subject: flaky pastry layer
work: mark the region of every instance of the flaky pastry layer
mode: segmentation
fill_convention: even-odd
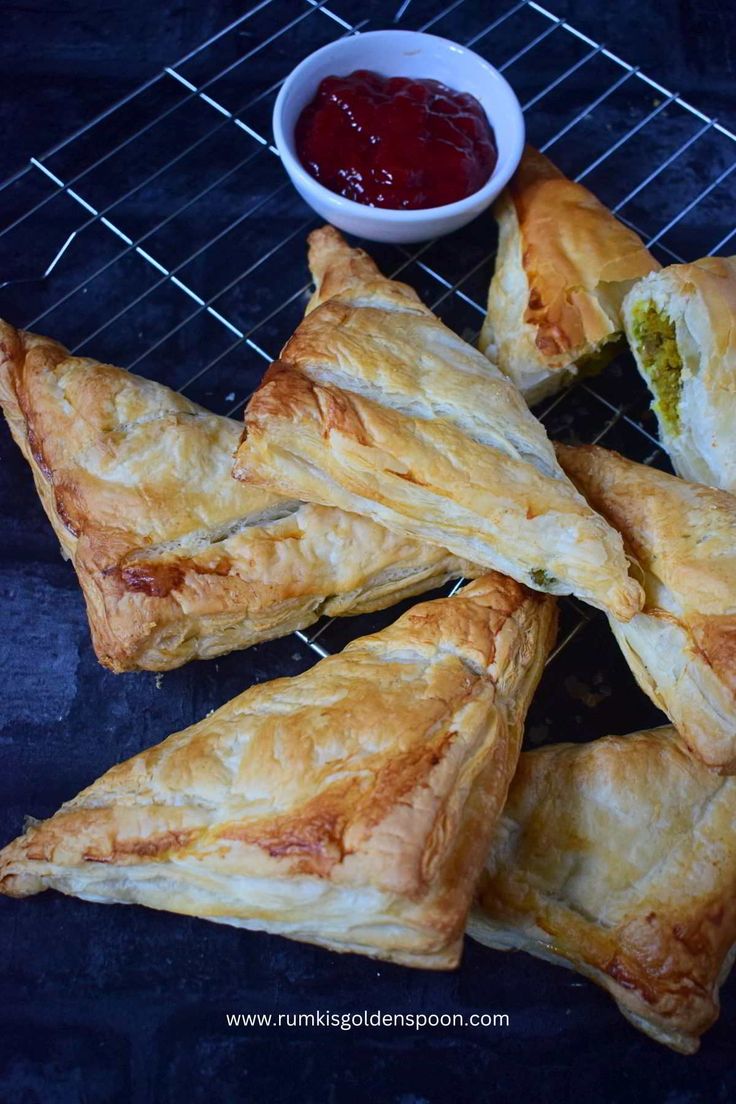
[[[641,566],[646,596],[645,609],[625,625],[611,619],[612,629],[640,686],[673,722],[693,752],[709,766],[729,773],[736,772],[736,497],[700,484],[690,483],[596,446],[571,447],[558,445],[557,453],[563,467],[590,504],[621,532],[628,550]]]
[[[691,264],[671,265],[637,283],[625,298],[624,309],[627,336],[641,374],[655,394],[654,408],[658,418],[660,437],[678,474],[685,478],[736,493],[736,257],[722,258],[707,257]],[[646,353],[647,323],[637,325],[639,312],[649,306],[673,328],[679,369],[672,400],[675,404],[674,417],[665,417]]]
[[[600,370],[624,332],[621,311],[622,300],[634,281],[660,267],[636,234],[625,226],[584,186],[569,179],[541,153],[528,145],[514,176],[493,209],[499,226],[499,242],[494,275],[490,286],[487,312],[478,347],[515,382],[529,403],[535,403],[559,390],[578,376]]]
[[[474,581],[452,598],[418,604],[385,631],[357,640],[302,675],[255,686],[196,724],[109,771],[47,821],[35,823],[0,853],[0,892],[22,897],[50,887],[94,901],[134,903],[287,935],[344,951],[357,951],[409,965],[446,969],[457,964],[469,901],[518,758],[526,711],[555,634],[555,602],[494,573]]]
[[[332,616],[377,610],[463,574],[473,577],[479,570],[440,548],[392,533],[366,518],[280,496],[236,482],[230,472],[240,432],[235,421],[213,415],[172,390],[109,365],[71,356],[59,343],[0,324],[0,401],[14,437],[31,467],[38,493],[66,554],[72,559],[85,596],[94,646],[100,661],[115,671],[136,669],[167,670],[195,658],[208,658],[306,627],[324,614]]]
[[[686,1054],[697,1050],[700,1037],[719,1015],[718,991],[733,962],[736,939],[736,780],[713,773],[687,753],[674,728],[666,727],[580,745],[561,744],[523,753],[479,885],[469,927],[470,934],[485,944],[505,950],[517,948],[576,969],[608,990],[632,1024],[658,1041]]]
[[[365,252],[350,249],[334,228],[326,227],[310,235],[310,264],[318,287],[309,312],[247,405],[244,435],[234,470],[240,480],[367,515],[391,529],[442,545],[473,562],[497,569],[528,585],[551,593],[573,593],[623,619],[630,618],[642,605],[640,585],[630,576],[620,537],[592,511],[560,470],[547,435],[511,382],[439,321],[407,286],[384,278]]]

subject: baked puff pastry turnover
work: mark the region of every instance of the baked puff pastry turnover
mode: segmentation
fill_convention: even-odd
[[[360,613],[381,608],[461,575],[474,576],[479,571],[441,548],[392,533],[365,518],[281,497],[234,481],[230,472],[239,437],[239,424],[211,414],[170,389],[112,366],[72,356],[57,342],[0,324],[0,401],[15,439],[32,468],[37,490],[66,555],[72,559],[85,596],[95,651],[103,664],[115,671],[142,669],[164,671],[193,659],[211,657],[303,628],[322,616]]]
[[[469,923],[469,933],[483,943],[503,950],[521,950],[575,969],[605,988],[634,1026],[673,1049],[688,1054],[698,1050],[700,1036],[716,1021],[719,1010],[718,992],[732,965],[736,946],[736,778],[724,779],[690,757],[673,728],[667,727],[619,737],[609,737],[586,744],[558,744],[522,754],[502,818],[494,836]]]
[[[0,890],[14,897],[52,888],[93,901],[134,903],[280,934],[343,951],[359,952],[411,966],[450,968],[458,962],[469,903],[518,758],[525,714],[553,639],[556,617],[555,602],[494,573],[474,581],[453,597],[419,604],[382,632],[352,642],[341,654],[324,659],[306,673],[253,687],[195,725],[109,771],[47,821],[37,822],[0,853]]]
[[[677,473],[687,479],[705,483],[736,494],[736,258],[708,257],[693,263],[671,265],[637,283],[623,302],[627,336],[640,371],[654,397],[653,408],[658,420],[660,437]]]
[[[310,235],[309,263],[318,286],[306,317],[249,402],[234,472],[239,479],[304,499],[362,513],[397,532],[434,542],[473,562],[499,570],[534,588],[558,594],[573,593],[625,620],[639,610],[643,597],[638,583],[630,577],[621,539],[587,504],[562,473],[543,427],[531,414],[515,386],[483,356],[446,328],[406,285],[384,278],[366,253],[350,248],[333,228],[326,227]]]
[[[627,548],[643,570],[646,599],[644,610],[624,626],[611,618],[611,627],[640,686],[674,723],[695,755],[709,766],[730,773],[736,772],[736,497],[702,485],[689,483],[596,446],[558,446],[558,457],[565,470],[592,505],[622,533]]]
[[[584,186],[569,179],[541,153],[527,145],[517,171],[494,207],[500,235],[495,270],[489,290],[487,314],[478,347],[515,382],[531,405],[549,396],[582,375],[594,374],[619,350],[623,334],[622,299],[635,281],[660,267],[636,234],[626,227]]]

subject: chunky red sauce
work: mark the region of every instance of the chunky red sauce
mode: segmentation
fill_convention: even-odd
[[[314,100],[305,108],[298,119],[295,136],[298,156],[309,173],[331,191],[368,206],[398,209],[428,208],[447,204],[469,196],[485,185],[497,162],[496,138],[481,104],[470,94],[457,92],[436,81],[383,76],[363,69],[344,77],[331,76],[322,80]]]

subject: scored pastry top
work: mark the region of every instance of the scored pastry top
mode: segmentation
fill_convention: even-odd
[[[624,619],[632,617],[643,601],[638,583],[630,577],[621,539],[585,502],[562,472],[546,434],[512,383],[481,354],[445,327],[406,285],[384,278],[365,252],[350,249],[333,227],[326,227],[310,235],[310,260],[318,286],[310,310],[248,404],[243,438],[234,469],[237,478],[302,498],[364,513],[392,529],[435,542],[479,564],[502,571],[531,586],[557,593],[574,593]]]

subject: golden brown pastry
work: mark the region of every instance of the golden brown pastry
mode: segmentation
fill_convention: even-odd
[[[94,901],[135,903],[281,934],[343,951],[355,951],[413,966],[449,969],[459,960],[467,908],[517,761],[525,714],[554,636],[555,603],[495,573],[474,581],[452,598],[418,604],[385,631],[358,640],[301,675],[253,687],[195,725],[109,771],[47,821],[36,823],[0,853],[0,891],[22,897],[50,887]]]
[[[715,774],[688,755],[670,726],[621,737],[609,737],[586,744],[558,744],[522,754],[478,889],[468,932],[485,944],[503,950],[525,950],[541,958],[572,967],[606,989],[633,1025],[658,1041],[687,1055],[697,1050],[700,1037],[719,1015],[718,990],[732,966],[736,944],[736,780]]]
[[[60,344],[0,323],[0,401],[15,439],[30,464],[39,495],[66,554],[72,558],[85,596],[95,650],[101,662],[115,671],[137,669],[166,670],[196,658],[211,657],[305,627],[322,616],[359,613],[382,608],[462,574],[476,575],[479,571],[438,547],[395,535],[367,519],[336,510],[290,500],[235,482],[230,471],[239,436],[238,423],[209,413],[166,387],[94,360],[71,357]]]
[[[634,281],[660,267],[636,234],[627,228],[584,186],[565,177],[544,155],[527,145],[516,173],[494,207],[500,232],[495,272],[489,290],[487,314],[478,347],[515,382],[529,403],[537,403],[582,375],[599,371],[620,348],[623,327],[620,304]]]
[[[573,593],[625,620],[641,607],[642,593],[629,571],[620,537],[589,508],[561,471],[543,427],[529,411],[516,388],[479,353],[446,328],[407,286],[384,278],[365,252],[350,249],[334,228],[327,227],[310,235],[310,265],[318,287],[310,311],[247,405],[243,443],[238,451],[235,472],[239,479],[301,498],[363,513],[394,530],[436,543],[478,564],[497,569],[535,588],[558,594]]]
[[[736,494],[736,257],[724,258],[708,257],[690,264],[675,264],[637,283],[625,298],[624,313],[627,336],[640,371],[654,397],[652,407],[657,416],[661,439],[678,474],[689,480],[703,482]]]
[[[621,532],[628,550],[641,566],[646,597],[644,610],[625,625],[611,620],[612,629],[640,686],[674,723],[694,753],[710,766],[731,773],[736,772],[736,497],[702,485],[689,483],[596,446],[572,447],[558,446],[559,462],[593,507]]]

